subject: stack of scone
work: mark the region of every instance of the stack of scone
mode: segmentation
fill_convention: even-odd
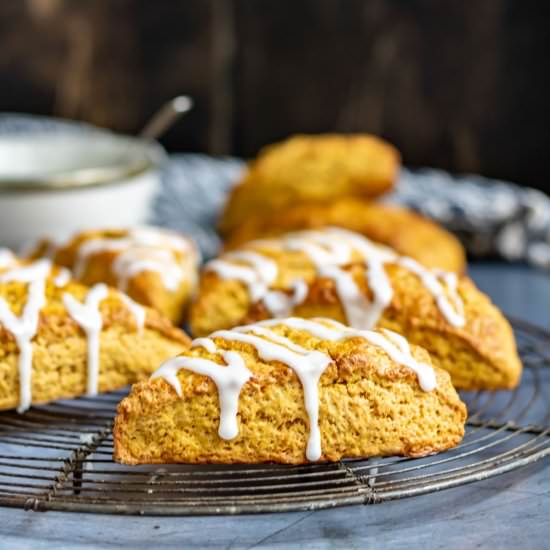
[[[399,169],[399,154],[392,146],[373,136],[296,136],[261,152],[231,193],[219,227],[225,239],[225,252],[204,265],[200,276],[196,275],[198,256],[190,240],[169,232],[153,228],[82,233],[60,246],[45,242],[34,251],[33,260],[22,261],[7,252],[0,254],[0,356],[5,408],[73,395],[108,390],[139,379],[159,367],[149,379],[138,382],[119,406],[114,429],[115,459],[126,464],[163,463],[300,463],[393,455],[417,457],[449,449],[462,441],[467,412],[455,389],[478,390],[510,389],[519,383],[521,368],[510,324],[465,274],[465,254],[459,242],[442,228],[412,212],[373,201],[393,188]],[[170,323],[186,320],[195,340],[188,342],[184,333]]]
[[[298,135],[261,151],[257,159],[251,163],[244,177],[233,190],[221,219],[220,229],[228,249],[237,247],[250,240],[278,235],[289,231],[334,226],[345,228],[363,235],[376,242],[387,245],[403,255],[412,257],[427,266],[462,273],[465,269],[465,254],[457,239],[437,224],[409,210],[374,201],[392,190],[398,176],[400,165],[400,154],[392,145],[374,136],[364,135],[343,136],[330,134],[317,136]]]

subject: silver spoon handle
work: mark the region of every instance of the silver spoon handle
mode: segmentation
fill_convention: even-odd
[[[139,133],[139,137],[154,140],[158,138],[166,132],[179,118],[193,107],[193,102],[191,98],[182,94],[168,101],[156,112]]]

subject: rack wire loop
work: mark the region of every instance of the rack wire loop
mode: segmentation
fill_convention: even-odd
[[[112,462],[112,425],[117,403],[126,393],[117,392],[92,398],[88,397],[35,407],[23,415],[11,411],[0,414],[0,505],[35,511],[57,510],[115,514],[164,515],[229,514],[310,510],[355,504],[372,504],[451,488],[508,472],[550,456],[550,332],[521,321],[512,321],[524,367],[521,387],[509,392],[470,392],[461,394],[468,406],[469,416],[463,443],[445,453],[416,459],[393,457],[300,466],[262,465],[195,466],[179,465],[129,467]]]

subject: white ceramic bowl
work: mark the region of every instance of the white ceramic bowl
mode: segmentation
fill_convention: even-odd
[[[166,154],[158,143],[98,130],[87,132],[41,132],[0,136],[0,245],[16,249],[43,236],[63,240],[76,231],[97,227],[125,227],[144,223],[148,215],[152,197],[159,183],[159,168]]]

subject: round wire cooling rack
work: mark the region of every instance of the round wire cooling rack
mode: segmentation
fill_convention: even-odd
[[[112,462],[112,425],[115,409],[124,392],[113,393],[94,398],[83,398],[33,408],[23,415],[10,412],[0,414],[0,504],[39,511],[54,510],[106,513],[162,515],[229,514],[318,509],[353,504],[368,504],[423,494],[464,484],[501,474],[539,460],[550,453],[550,333],[523,322],[513,321],[520,354],[525,368],[521,385],[512,392],[471,392],[462,394],[469,411],[466,434],[461,444],[452,450],[433,456],[416,459],[394,457],[292,467],[273,465],[245,466],[194,466],[178,465],[129,467]]]

